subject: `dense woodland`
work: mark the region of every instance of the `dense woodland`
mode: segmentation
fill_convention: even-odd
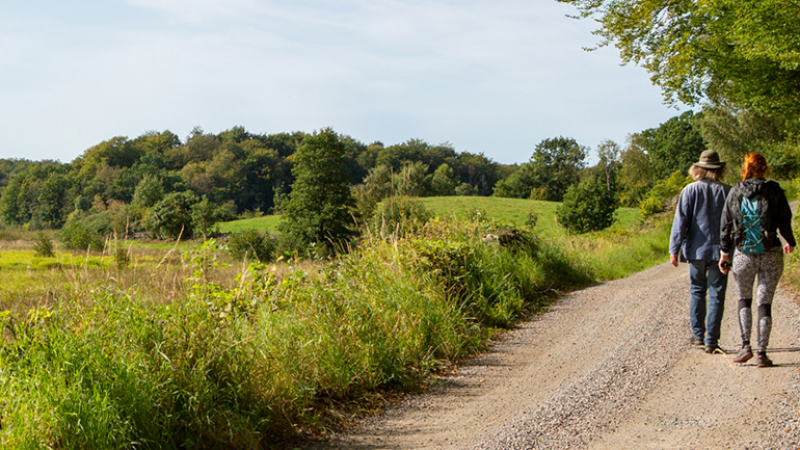
[[[188,193],[197,201],[206,198],[224,218],[231,218],[246,212],[260,211],[266,213],[278,211],[282,200],[288,196],[294,181],[292,170],[295,151],[309,135],[301,132],[266,135],[250,133],[239,126],[218,134],[206,133],[197,128],[183,141],[171,131],[146,133],[134,139],[115,137],[90,148],[70,163],[0,159],[0,220],[7,225],[27,225],[33,228],[60,228],[72,216],[126,207],[134,218],[144,218],[144,212],[172,193]],[[387,147],[378,142],[367,145],[347,136],[339,136],[346,148],[346,166],[352,186],[384,178],[397,180],[398,190],[413,195],[491,195],[493,187],[511,168],[492,161],[483,155],[456,151],[449,144],[433,145],[413,139],[401,144]]]

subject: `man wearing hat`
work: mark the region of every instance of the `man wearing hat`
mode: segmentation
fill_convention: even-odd
[[[721,161],[717,152],[713,150],[704,150],[698,161],[690,167],[689,173],[695,181],[684,188],[681,193],[677,204],[670,237],[669,251],[671,264],[677,268],[679,260],[690,264],[690,314],[692,335],[691,344],[703,347],[707,353],[714,353],[719,347],[720,328],[723,314],[728,275],[722,273],[718,265],[720,258],[720,220],[730,186],[721,182],[725,169],[725,162]]]

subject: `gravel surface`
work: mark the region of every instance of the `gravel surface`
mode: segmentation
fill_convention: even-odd
[[[428,394],[412,397],[348,433],[331,437],[315,449],[595,449],[800,449],[800,333],[800,314],[796,300],[780,289],[773,304],[774,324],[769,354],[778,367],[758,370],[753,360],[740,366],[731,362],[740,342],[736,313],[736,292],[731,276],[720,344],[724,351],[711,355],[689,345],[688,295],[688,265],[676,269],[665,264],[625,279],[598,285],[565,296],[540,317],[503,336],[490,352],[465,363],[454,375],[435,380]]]

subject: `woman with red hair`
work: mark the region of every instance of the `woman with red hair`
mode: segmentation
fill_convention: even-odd
[[[735,246],[736,250],[732,268],[739,296],[738,312],[742,343],[742,348],[733,360],[737,363],[744,363],[753,357],[750,341],[751,336],[753,287],[757,277],[757,320],[758,340],[757,367],[770,367],[774,364],[766,355],[772,324],[771,305],[775,290],[783,270],[783,253],[791,253],[796,245],[791,225],[792,212],[783,191],[778,183],[764,179],[769,170],[765,158],[759,153],[749,153],[745,157],[741,172],[743,181],[739,182],[731,189],[722,214],[720,243],[721,249],[720,269],[726,274],[730,268],[731,254]],[[782,249],[778,231],[786,242]]]

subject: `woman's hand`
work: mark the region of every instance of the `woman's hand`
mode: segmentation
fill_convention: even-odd
[[[786,254],[792,253],[794,249],[794,247],[789,245],[790,244],[786,244],[783,249]]]
[[[722,254],[719,263],[719,267],[721,272],[725,275],[727,275],[729,271],[731,266],[731,262],[728,255],[724,254]]]

